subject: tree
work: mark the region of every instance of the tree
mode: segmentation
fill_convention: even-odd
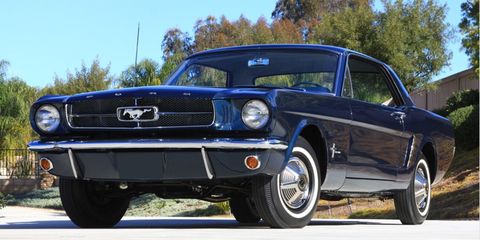
[[[80,69],[75,69],[75,73],[68,72],[65,80],[56,75],[54,78],[54,84],[47,86],[41,90],[42,94],[46,94],[69,95],[78,93],[96,91],[108,89],[110,87],[114,77],[110,75],[110,66],[102,67],[98,58],[97,57],[88,68],[83,62]]]
[[[0,80],[4,80],[6,76],[7,69],[9,65],[9,62],[5,60],[0,60]]]
[[[260,44],[267,44],[272,43],[274,42],[272,30],[271,30],[269,25],[264,17],[260,17],[257,21],[253,27],[253,35],[252,39],[253,43]]]
[[[295,23],[302,19],[306,21],[310,21],[318,19],[321,10],[322,1],[316,0],[278,0],[276,4],[275,8],[271,15],[273,19],[280,20],[285,20],[287,19]]]
[[[367,52],[371,50],[372,40],[376,38],[374,25],[375,19],[375,13],[371,7],[362,7],[357,9],[349,8],[346,9],[340,13],[331,14],[325,15],[324,20],[315,26],[315,35],[311,38],[312,43],[320,43],[341,46],[363,52]]]
[[[29,113],[30,107],[37,97],[37,90],[34,88],[29,86],[23,81],[17,77],[6,78],[6,72],[9,65],[7,61],[1,60],[0,63],[0,149],[3,148],[25,148],[27,142],[33,138],[33,133],[30,127],[25,127],[29,125]]]
[[[186,33],[182,32],[179,28],[172,28],[167,31],[164,36],[162,43],[163,55],[163,59],[166,60],[170,57],[177,54],[181,54],[185,57],[192,53],[193,49],[191,37]]]
[[[238,20],[230,21],[223,16],[222,16],[219,21],[214,17],[210,16],[203,20],[199,20],[193,29],[195,29],[194,50],[195,52],[213,48],[244,45],[272,43],[303,43],[302,34],[302,30],[290,20],[275,20],[269,25],[264,17],[260,17],[254,24],[243,16],[240,16]]]
[[[355,50],[375,57],[391,65],[402,80],[406,88],[410,91],[416,88],[427,86],[427,83],[447,64],[452,54],[447,49],[447,41],[452,38],[451,27],[444,22],[446,9],[446,5],[439,5],[433,0],[413,0],[405,3],[401,0],[394,1],[384,0],[384,11],[374,12],[371,6],[363,6],[356,8],[347,8],[341,12],[327,14],[315,28],[315,34],[312,38],[311,42],[341,46]]]
[[[347,8],[357,8],[371,5],[372,0],[278,0],[271,17],[275,20],[287,20],[293,22],[300,29],[303,39],[307,42],[309,41],[309,37],[314,31],[314,26],[323,19],[323,16],[328,14],[340,12]]]
[[[446,66],[451,57],[451,53],[447,47],[447,42],[453,38],[453,32],[449,25],[445,23],[447,9],[445,5],[439,5],[433,0],[413,0],[415,1],[404,3],[400,0],[393,3],[389,1],[385,1],[385,12],[380,14],[378,19],[380,28],[378,34],[379,34],[374,55],[393,66],[395,70],[410,91],[416,88],[428,86],[428,82]]]
[[[471,66],[475,68],[477,75],[479,74],[479,0],[468,0],[461,4],[462,14],[463,16],[459,25],[460,32],[465,35],[462,40],[462,44],[465,49],[466,54],[469,56]]]
[[[273,42],[278,43],[303,43],[304,41],[301,29],[291,21],[289,20],[277,20],[272,22],[271,26],[271,30],[274,38],[273,37]]]
[[[219,24],[217,23],[217,19],[213,16],[208,16],[205,20],[201,19],[197,21],[194,27],[195,41],[194,45],[196,52],[216,47],[224,44],[219,44],[219,39],[218,34],[219,36]]]
[[[160,69],[158,63],[153,60],[149,59],[144,59],[136,65],[132,65],[122,72],[120,78],[116,80],[117,84],[121,87],[134,87],[139,86],[160,85],[163,79],[159,78]]]
[[[301,20],[308,22],[316,21],[317,20],[321,20],[322,16],[328,13],[339,12],[346,8],[356,8],[362,6],[366,6],[371,4],[371,0],[278,0],[275,7],[274,11],[272,13],[272,18],[279,20],[283,20],[287,19],[295,23]]]
[[[181,54],[175,54],[167,59],[163,64],[159,72],[158,78],[161,79],[162,82],[165,82],[169,76],[170,76],[180,63],[184,60],[184,56]]]

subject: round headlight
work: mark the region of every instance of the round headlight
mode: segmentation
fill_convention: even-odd
[[[35,122],[37,127],[41,130],[48,133],[55,131],[58,127],[60,123],[60,114],[59,112],[54,106],[50,105],[44,105],[37,109],[35,116]]]
[[[269,119],[269,110],[267,106],[263,101],[257,100],[250,100],[243,106],[242,113],[242,119],[245,125],[253,129],[258,129],[264,127],[267,123]]]

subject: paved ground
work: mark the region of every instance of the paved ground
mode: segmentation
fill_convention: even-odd
[[[380,239],[392,240],[397,239],[423,239],[453,239],[457,240],[466,239],[480,239],[479,233],[480,229],[479,221],[428,221],[418,226],[404,226],[397,220],[331,220],[317,219],[312,221],[310,225],[302,229],[271,229],[261,224],[254,226],[243,226],[236,223],[233,219],[223,218],[148,218],[126,217],[113,229],[80,229],[74,226],[61,211],[44,210],[18,207],[8,207],[0,211],[0,239],[33,239],[37,240],[44,239],[52,240],[59,239],[157,239],[207,239],[211,240],[220,239],[273,239],[277,240],[288,239],[334,239],[338,240],[349,239],[367,239],[371,240]]]

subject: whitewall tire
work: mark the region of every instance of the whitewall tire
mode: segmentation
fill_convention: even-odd
[[[426,219],[429,213],[431,198],[431,183],[430,172],[426,158],[422,153],[419,160],[417,163],[408,188],[395,194],[394,199],[395,207],[397,215],[403,224],[422,224]]]
[[[281,173],[273,177],[267,176],[260,176],[254,179],[253,184],[253,199],[259,215],[268,224],[273,227],[280,228],[294,228],[303,227],[309,223],[316,209],[320,193],[320,171],[317,157],[311,145],[310,145],[304,138],[299,137],[293,150],[286,167]]]

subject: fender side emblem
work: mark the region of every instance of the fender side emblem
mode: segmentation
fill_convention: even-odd
[[[331,155],[332,160],[335,156],[335,154],[341,154],[341,151],[337,151],[337,149],[335,143],[333,143],[331,149],[330,147]]]

